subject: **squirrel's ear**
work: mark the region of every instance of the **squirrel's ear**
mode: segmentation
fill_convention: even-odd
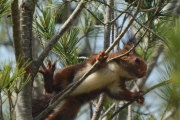
[[[123,51],[127,51],[126,52],[130,50],[134,45],[134,43],[132,42],[128,42],[125,46],[124,44]],[[136,53],[135,52],[135,50],[133,50],[129,53],[132,54]]]

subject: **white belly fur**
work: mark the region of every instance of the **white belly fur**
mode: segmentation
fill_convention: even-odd
[[[117,64],[113,64],[111,63],[105,66],[106,67],[99,69],[101,70],[98,70],[90,75],[71,93],[71,95],[75,95],[84,93],[88,93],[94,90],[97,90],[102,88],[106,86],[111,86],[118,87],[118,85],[113,85],[115,81],[118,84],[117,80],[118,81],[119,81],[120,71],[121,71],[118,65]],[[78,81],[81,76],[88,71],[91,67],[91,65],[87,64],[87,65],[86,69],[80,72],[78,72],[78,74],[74,77],[73,81]]]

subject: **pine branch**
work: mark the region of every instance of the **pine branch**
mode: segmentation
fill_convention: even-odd
[[[41,65],[41,64],[50,51],[54,46],[61,36],[65,33],[67,29],[71,27],[72,24],[77,17],[83,9],[87,2],[85,1],[87,0],[81,0],[81,1],[78,5],[74,11],[66,21],[58,32],[54,35],[50,41],[44,49],[43,51],[38,58],[35,63],[33,67],[34,73],[37,73],[38,70]]]
[[[125,108],[127,107],[135,101],[140,98],[143,97],[143,96],[156,88],[169,84],[171,82],[170,78],[169,80],[167,80],[155,85],[152,87],[148,89],[143,93],[139,96],[136,97],[131,101],[127,103],[116,111],[109,119],[108,117],[108,120],[112,120],[114,116],[115,116]]]

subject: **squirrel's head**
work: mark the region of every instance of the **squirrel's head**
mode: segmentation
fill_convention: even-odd
[[[133,79],[136,78],[141,78],[145,76],[146,76],[147,70],[147,65],[146,63],[140,55],[136,53],[134,49],[131,52],[124,56],[120,58],[119,59],[118,61],[121,68],[126,71],[128,72],[129,76],[126,77],[131,78]],[[123,49],[120,52],[120,54],[123,54],[130,50],[134,45],[134,43],[133,42],[129,42],[125,45],[124,45]]]

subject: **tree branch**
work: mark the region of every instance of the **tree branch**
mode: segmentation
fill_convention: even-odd
[[[142,97],[146,94],[155,89],[156,88],[161,87],[161,86],[169,84],[171,82],[170,78],[169,80],[167,80],[155,85],[152,87],[148,89],[143,93],[139,96],[136,97],[131,101],[127,103],[122,107],[117,110],[108,120],[112,120],[114,116],[115,116],[125,108],[131,104],[138,99]]]
[[[92,13],[89,9],[85,7],[86,10],[95,18],[102,24],[105,25],[105,23],[103,22]]]
[[[34,63],[34,69],[33,67],[34,73],[38,73],[37,72],[43,61],[53,47],[59,39],[66,31],[69,27],[70,29],[70,27],[74,21],[83,9],[86,3],[87,3],[86,0],[81,0],[80,2],[74,11],[62,26],[60,30],[55,34],[47,45],[44,49],[42,53],[40,55],[36,61],[35,65]]]
[[[11,16],[12,20],[13,36],[14,46],[16,61],[17,61],[20,55],[22,55],[21,43],[20,28],[20,24],[19,19],[20,21],[19,11],[18,4],[18,0],[14,0],[11,5],[11,11],[12,15]]]
[[[100,95],[99,101],[96,107],[96,111],[95,109],[93,116],[91,120],[98,120],[100,116],[102,108],[103,108],[103,105],[105,101],[105,94],[104,93]]]
[[[133,5],[137,0],[133,2],[130,6],[126,8],[127,9],[123,11],[118,10],[110,6],[103,2],[99,1],[98,2],[102,3],[108,6],[112,9],[116,11],[122,13],[119,15],[108,24],[112,24],[116,19],[117,21],[118,16],[119,17],[124,13],[126,13],[132,17],[135,21],[136,22],[142,27],[146,29],[150,32],[154,34],[156,36],[161,40],[168,46],[168,44],[165,39],[164,39],[152,30],[146,26],[142,24],[136,19],[135,18],[132,14],[126,11],[127,10],[129,9],[129,7]],[[162,6],[161,7],[162,2],[161,0],[161,2],[157,8],[156,7],[156,12],[155,12],[156,14],[158,10],[159,12],[159,10]],[[140,8],[139,12],[141,10]]]
[[[100,119],[101,120],[103,119],[101,118],[103,118],[115,107],[116,103],[114,103],[105,111]]]

